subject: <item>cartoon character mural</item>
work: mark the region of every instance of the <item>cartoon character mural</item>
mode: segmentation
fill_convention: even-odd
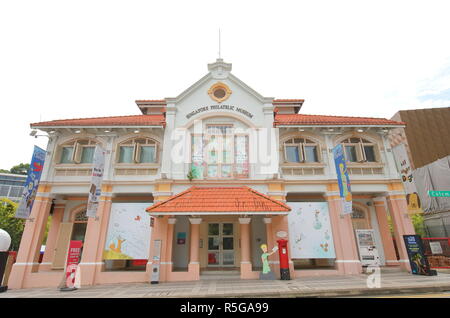
[[[347,181],[347,176],[346,174],[347,170],[343,163],[340,163],[339,165],[339,169],[341,177],[343,188],[343,197],[346,199],[344,200],[348,202],[352,201],[352,195],[350,191],[349,190],[350,187]]]
[[[260,274],[260,279],[263,280],[274,280],[276,279],[274,273],[271,269],[268,261],[268,257],[273,254],[278,250],[277,246],[274,247],[271,252],[268,252],[268,248],[267,244],[263,244],[260,246],[263,253],[261,256],[263,266],[262,270]]]
[[[327,202],[289,202],[288,204],[294,212],[288,215],[288,219],[290,247],[290,254],[292,259],[305,259],[328,258],[332,259],[336,257],[334,247],[334,243],[332,234],[332,230]],[[301,214],[296,212],[301,210]]]

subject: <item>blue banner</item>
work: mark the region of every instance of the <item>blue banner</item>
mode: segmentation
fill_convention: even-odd
[[[350,181],[346,165],[346,162],[344,154],[344,149],[341,143],[333,148],[333,153],[335,164],[337,176],[338,183],[340,192],[340,196],[343,202],[343,214],[352,213],[352,199]]]
[[[15,215],[16,218],[22,218],[26,219],[30,216],[34,201],[37,191],[40,179],[44,164],[45,159],[46,151],[36,146],[34,146],[33,156],[30,165],[30,167],[26,181],[23,194]]]

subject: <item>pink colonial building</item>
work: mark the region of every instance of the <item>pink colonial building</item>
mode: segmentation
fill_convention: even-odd
[[[405,126],[402,122],[380,118],[310,115],[301,113],[302,99],[277,99],[262,96],[231,73],[231,64],[219,60],[208,65],[207,74],[177,96],[160,100],[136,100],[140,115],[57,120],[30,124],[32,128],[45,132],[49,137],[45,166],[31,216],[27,221],[17,259],[8,282],[9,289],[56,286],[61,282],[70,240],[82,240],[83,246],[79,267],[81,285],[134,282],[199,280],[212,274],[245,279],[258,279],[262,268],[261,245],[266,243],[270,251],[281,237],[288,240],[290,278],[319,275],[355,275],[362,272],[364,266],[387,266],[410,270],[402,235],[415,233],[407,211],[404,191],[387,136],[390,130]],[[353,214],[343,214],[332,150],[338,144],[343,145],[352,190]],[[87,217],[86,212],[95,147],[101,147],[105,154],[101,199],[95,217]],[[268,258],[272,270],[279,276],[279,260],[277,253]],[[51,220],[46,243],[42,239],[50,216]],[[39,263],[39,252],[42,244],[47,245],[43,258]],[[158,276],[152,278],[152,267],[158,268]]]

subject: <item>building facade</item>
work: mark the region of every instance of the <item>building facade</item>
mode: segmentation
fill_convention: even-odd
[[[441,197],[437,198],[429,196],[428,191],[450,191],[450,146],[447,141],[450,136],[450,127],[448,123],[450,120],[450,107],[437,108],[406,110],[399,111],[392,118],[392,120],[405,122],[406,127],[393,129],[389,134],[389,140],[392,147],[396,147],[399,145],[404,145],[407,156],[411,164],[411,173],[414,177],[414,185],[419,199],[415,200],[420,204],[424,214],[424,218],[425,230],[428,237],[450,237],[450,197]]]
[[[15,202],[19,202],[23,192],[24,186],[27,176],[25,175],[5,173],[0,173],[0,198],[6,198],[11,200]]]
[[[378,118],[310,115],[301,114],[302,99],[277,99],[262,96],[232,74],[230,64],[219,59],[208,66],[208,73],[176,97],[159,100],[137,100],[141,115],[61,120],[31,124],[32,128],[47,132],[49,136],[46,161],[31,216],[27,221],[20,249],[8,283],[10,288],[57,286],[61,280],[69,240],[84,241],[80,266],[81,285],[150,281],[152,265],[159,263],[159,281],[197,280],[209,273],[234,272],[243,279],[257,279],[261,270],[261,244],[267,244],[270,250],[281,237],[289,240],[291,277],[318,275],[359,274],[367,263],[362,250],[365,234],[369,233],[370,249],[376,246],[378,266],[397,266],[409,271],[409,264],[401,235],[415,233],[406,209],[405,195],[387,136],[390,130],[405,126],[402,122]],[[86,211],[94,149],[100,145],[105,151],[105,165],[101,198],[96,217],[86,217]],[[351,182],[354,214],[343,214],[332,150],[338,143],[344,146]],[[36,261],[49,214],[52,218],[42,262]],[[278,274],[279,263],[277,253],[268,258],[272,268]],[[397,246],[397,253],[390,228],[391,223]]]

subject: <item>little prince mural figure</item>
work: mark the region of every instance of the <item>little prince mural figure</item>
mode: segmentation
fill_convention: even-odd
[[[261,256],[261,258],[263,266],[262,271],[260,274],[260,279],[263,280],[274,280],[276,279],[274,274],[271,270],[268,260],[268,257],[274,253],[278,250],[277,246],[274,247],[270,253],[268,253],[268,248],[266,244],[262,244],[261,247],[263,253]]]

